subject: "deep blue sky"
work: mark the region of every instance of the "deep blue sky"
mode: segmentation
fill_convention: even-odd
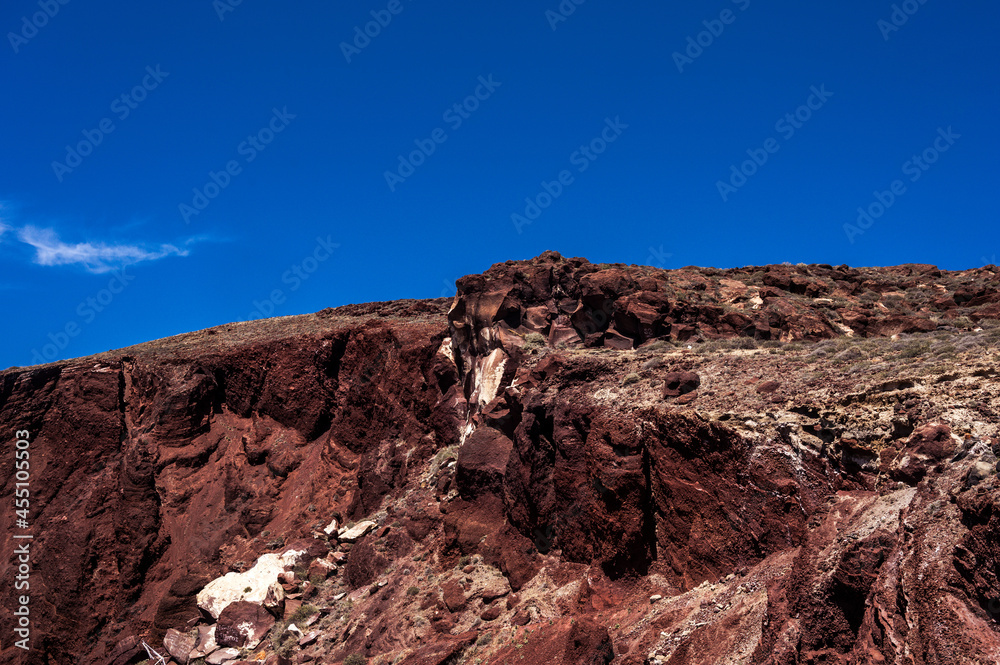
[[[907,22],[891,32],[892,2],[728,1],[682,3],[586,1],[557,23],[558,1],[437,4],[424,1],[387,1],[270,3],[246,0],[219,15],[225,0],[181,0],[160,4],[71,0],[49,19],[36,0],[10,0],[0,10],[3,103],[0,107],[0,301],[4,306],[0,367],[82,355],[246,318],[278,288],[277,316],[354,302],[451,295],[456,277],[550,249],[600,262],[727,267],[788,261],[864,265],[924,262],[955,270],[997,261],[998,241],[998,81],[1000,5],[909,0]],[[390,187],[384,174],[436,131],[442,142],[406,180]],[[560,195],[520,234],[511,220],[565,171]],[[196,216],[179,210],[230,163],[237,175]],[[844,230],[896,180],[899,196],[862,234]],[[392,20],[348,62],[340,42],[351,42],[374,11]],[[748,151],[768,160],[724,199],[718,185],[748,158]],[[245,140],[273,122],[280,130],[260,152]],[[101,141],[68,172],[66,146]],[[679,70],[675,54],[700,39],[706,46]],[[447,110],[479,91],[464,119]],[[124,289],[111,270],[128,262]],[[928,149],[933,165],[906,163]],[[796,111],[805,122],[777,124]],[[340,246],[316,253],[318,239]],[[600,155],[576,152],[593,142]]]

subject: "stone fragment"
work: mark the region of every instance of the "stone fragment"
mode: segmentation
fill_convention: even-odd
[[[967,474],[965,482],[965,489],[969,489],[979,484],[993,474],[994,469],[994,465],[986,462],[981,461],[974,464]]]
[[[221,647],[255,648],[275,624],[275,618],[261,605],[244,601],[238,601],[229,605],[220,615],[216,627],[216,640]]]
[[[198,629],[198,637],[196,645],[189,655],[190,660],[202,658],[215,651],[219,648],[215,638],[216,626],[200,626]]]
[[[510,593],[510,586],[508,580],[503,577],[498,577],[490,580],[483,589],[480,594],[485,602],[490,602],[498,598],[505,596]]]
[[[277,581],[270,586],[263,602],[263,606],[269,611],[276,616],[281,616],[283,612],[286,595],[282,586]]]
[[[498,618],[502,614],[502,609],[499,602],[488,607],[481,613],[480,618],[484,621],[492,621]]]
[[[356,542],[372,530],[377,527],[377,523],[369,520],[360,522],[350,528],[344,527],[338,533],[338,539],[343,542],[352,543]]]
[[[182,663],[186,663],[192,650],[194,650],[198,640],[198,631],[192,631],[183,633],[174,629],[168,629],[163,639],[164,646],[171,657]]]
[[[221,665],[232,661],[239,657],[239,650],[234,648],[224,648],[214,652],[205,658],[205,663],[208,665]]]
[[[461,610],[466,605],[466,597],[463,589],[457,582],[450,580],[441,585],[441,588],[445,604],[451,612],[456,612]]]
[[[663,397],[678,397],[694,391],[700,386],[700,378],[698,374],[687,371],[668,372],[663,378],[664,382]]]

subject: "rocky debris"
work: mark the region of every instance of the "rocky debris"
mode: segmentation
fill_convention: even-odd
[[[219,646],[254,649],[276,623],[274,617],[259,604],[243,601],[238,601],[228,605],[219,615],[216,625],[216,640]]]

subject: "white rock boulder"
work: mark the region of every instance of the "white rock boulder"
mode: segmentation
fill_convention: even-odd
[[[286,566],[295,565],[303,553],[293,550],[289,550],[282,554],[270,553],[262,555],[251,569],[241,573],[232,572],[209,583],[197,596],[197,605],[216,619],[230,603],[243,600],[264,605],[269,589]]]

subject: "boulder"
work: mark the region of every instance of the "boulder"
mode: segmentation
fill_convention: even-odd
[[[290,550],[281,555],[273,553],[263,554],[251,569],[241,573],[232,572],[209,583],[197,596],[197,605],[216,619],[229,604],[239,601],[246,601],[263,605],[271,586],[277,579],[278,575],[284,571],[285,566],[294,565],[302,554],[296,550]]]
[[[987,478],[994,474],[995,465],[983,461],[979,461],[974,464],[967,474],[964,487],[969,489],[977,485]]]
[[[237,601],[227,606],[220,615],[216,627],[216,641],[222,647],[255,648],[275,624],[275,618],[261,605],[244,601]]]
[[[236,660],[239,656],[239,650],[234,648],[224,648],[216,651],[205,658],[205,663],[208,665],[221,665]]]
[[[186,633],[182,633],[174,629],[168,629],[163,639],[163,643],[165,648],[172,658],[182,663],[187,662],[198,641],[198,631],[194,630]]]
[[[464,608],[466,603],[466,597],[463,589],[457,582],[450,580],[441,585],[441,589],[444,602],[450,612],[457,612]]]
[[[502,611],[500,603],[496,603],[488,607],[481,613],[480,618],[484,621],[492,621],[496,619],[501,615]]]
[[[200,626],[198,629],[198,636],[196,645],[188,655],[191,660],[201,659],[220,648],[215,639],[216,625],[210,626]]]
[[[276,616],[281,616],[283,612],[285,600],[285,593],[284,589],[280,583],[274,581],[270,586],[263,602],[263,606],[269,611]]]
[[[360,522],[350,528],[346,527],[342,528],[338,533],[338,539],[343,542],[352,543],[356,542],[372,530],[378,526],[376,522],[368,520]]]
[[[315,559],[310,563],[307,574],[309,581],[317,580],[321,581],[326,579],[336,571],[336,566],[325,559]]]
[[[700,378],[698,374],[687,371],[676,371],[667,373],[664,377],[664,382],[663,397],[668,398],[678,397],[694,391],[700,386]]]
[[[755,389],[756,392],[761,394],[768,393],[772,393],[779,389],[781,385],[778,381],[769,380],[758,384]]]
[[[482,599],[488,603],[498,598],[505,596],[510,593],[510,585],[506,578],[498,577],[490,580],[479,594]]]

